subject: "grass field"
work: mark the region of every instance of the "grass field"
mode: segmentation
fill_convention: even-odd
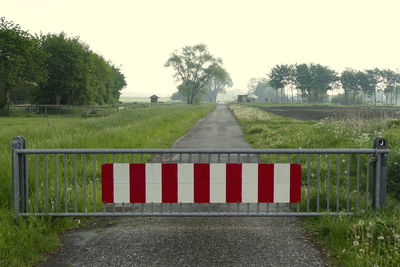
[[[389,159],[390,194],[388,205],[379,212],[367,210],[361,215],[354,216],[320,217],[305,219],[305,226],[315,235],[317,240],[328,248],[330,258],[335,264],[346,266],[400,266],[400,212],[399,201],[393,196],[399,195],[400,167],[400,119],[363,119],[363,117],[343,118],[334,118],[316,121],[309,118],[301,120],[281,116],[265,111],[269,106],[259,104],[239,105],[233,103],[230,107],[241,126],[246,140],[255,148],[372,148],[372,140],[377,136],[382,136],[388,138],[391,151]],[[334,113],[336,109],[325,109]],[[279,110],[286,110],[282,106]]]
[[[22,117],[0,117],[0,161],[1,165],[0,184],[0,266],[30,266],[42,258],[44,253],[53,251],[59,244],[57,233],[71,227],[75,227],[79,224],[79,220],[67,219],[55,219],[31,217],[27,218],[14,218],[11,209],[11,173],[10,144],[12,137],[20,135],[26,137],[28,148],[169,148],[173,142],[191,128],[200,117],[204,116],[213,109],[213,105],[190,106],[186,105],[169,105],[144,109],[124,110],[106,117],[91,118],[54,116],[50,115],[48,119],[40,116]]]

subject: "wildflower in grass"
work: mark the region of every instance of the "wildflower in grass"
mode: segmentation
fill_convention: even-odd
[[[357,235],[356,237],[355,235],[356,239],[360,239],[360,236]]]
[[[384,237],[383,236],[379,236],[378,239],[379,240],[384,240]]]
[[[360,249],[359,252],[361,253],[365,253],[365,250],[364,249]]]
[[[354,246],[358,246],[359,244],[359,242],[358,241],[354,241],[353,244]]]
[[[359,220],[358,225],[362,225],[360,226],[364,225],[364,221],[363,220]]]
[[[371,227],[375,225],[374,224],[371,220],[371,222],[369,222],[369,226]]]
[[[394,234],[394,238],[396,239],[400,239],[400,234]]]
[[[365,235],[369,238],[372,238],[372,235],[369,233],[368,233]]]

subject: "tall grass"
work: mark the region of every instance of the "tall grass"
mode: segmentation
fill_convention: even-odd
[[[187,131],[201,117],[206,115],[215,106],[211,105],[196,106],[180,105],[172,106],[160,106],[146,109],[124,110],[106,117],[90,118],[54,116],[49,116],[49,119],[41,117],[0,117],[0,161],[1,165],[0,180],[0,266],[12,266],[31,265],[40,259],[42,253],[53,251],[58,244],[57,232],[76,226],[77,222],[72,219],[57,219],[32,217],[28,218],[14,218],[11,208],[11,139],[15,136],[25,136],[28,148],[169,148],[173,142]],[[35,185],[33,180],[30,180],[30,202],[35,200],[34,191]],[[42,177],[40,181],[40,186],[50,186],[49,194],[54,194],[53,184],[46,185]],[[54,158],[45,159],[41,157],[40,162],[47,161],[48,166],[54,166]],[[78,197],[77,206],[81,208],[83,204],[83,197]],[[92,189],[89,183],[87,188],[89,194]],[[38,200],[43,203],[43,196]]]
[[[336,121],[332,120],[316,121],[304,121],[286,118],[265,112],[253,105],[233,105],[229,106],[242,127],[245,139],[255,148],[372,148],[372,140],[377,136],[382,136],[388,138],[391,151],[389,157],[389,204],[380,212],[363,208],[365,195],[359,195],[360,200],[359,204],[363,211],[360,215],[331,217],[327,216],[305,219],[305,224],[328,249],[336,264],[347,266],[400,266],[400,260],[400,204],[394,197],[399,195],[400,175],[399,167],[400,161],[400,123],[395,120],[354,120]],[[330,193],[330,206],[335,208],[335,199],[339,195],[339,211],[346,211],[347,200],[352,207],[357,197],[351,189],[350,198],[346,198],[348,177],[352,181],[355,173],[349,173],[340,177],[338,190],[335,186]],[[315,182],[310,184],[310,202],[315,203],[318,190],[321,197],[320,202],[326,205],[326,185],[321,180],[320,188]],[[315,172],[316,161],[315,156],[311,161],[309,171]],[[346,159],[341,158],[339,162],[342,170],[346,170]],[[328,170],[325,161],[321,161],[321,172]],[[349,161],[352,167],[357,164],[353,156]],[[359,187],[363,187],[367,184],[360,182]],[[355,184],[351,182],[350,187],[354,189]],[[332,170],[333,178],[336,170]],[[316,208],[311,204],[311,210]],[[303,210],[305,204],[302,200]],[[337,158],[333,157],[332,162]]]

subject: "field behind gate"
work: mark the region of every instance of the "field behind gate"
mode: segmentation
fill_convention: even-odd
[[[48,120],[42,117],[0,117],[0,161],[1,165],[0,184],[0,266],[10,266],[31,265],[41,258],[41,253],[52,251],[59,243],[56,233],[70,227],[74,227],[78,222],[70,219],[20,218],[14,220],[11,208],[11,152],[10,147],[12,138],[19,135],[24,136],[27,141],[28,148],[169,148],[173,142],[191,128],[198,119],[204,116],[213,109],[214,105],[191,106],[185,105],[170,105],[156,107],[143,110],[125,110],[107,117],[93,118],[50,116]],[[79,199],[77,205],[82,205],[83,199]],[[43,195],[38,201],[43,201]]]
[[[377,136],[382,136],[388,139],[390,151],[389,158],[389,180],[388,191],[390,192],[388,204],[379,214],[361,207],[362,214],[357,216],[322,217],[305,219],[305,225],[317,236],[319,241],[328,247],[333,262],[340,265],[349,266],[400,266],[400,205],[399,201],[400,185],[400,121],[399,116],[374,116],[369,110],[364,113],[359,108],[356,114],[342,110],[335,114],[336,107],[324,106],[324,114],[310,105],[280,106],[272,106],[264,104],[255,104],[243,105],[231,104],[230,108],[241,125],[246,140],[255,148],[372,148],[372,140]],[[342,172],[339,188],[341,192],[339,202],[340,210],[346,212],[347,200],[351,204],[357,201],[357,195],[352,193],[357,185],[351,184],[350,200],[346,199],[346,186],[349,175],[352,182],[356,176],[357,157],[351,156],[349,160],[346,156],[338,159]],[[319,159],[321,163],[321,181],[324,182],[329,161],[334,167],[337,162],[337,157],[329,158],[324,156]],[[317,157],[312,157],[310,163],[312,175],[317,175]],[[317,184],[311,184],[311,199],[315,198],[317,193]],[[320,192],[323,197],[326,193],[322,182]],[[350,173],[346,173],[348,162],[352,167]],[[321,202],[325,204],[320,208],[326,208],[326,199],[322,197]],[[365,182],[360,181],[360,186],[365,186]],[[364,170],[366,162],[361,165]],[[321,116],[328,113],[329,117]],[[330,181],[335,183],[336,179]]]

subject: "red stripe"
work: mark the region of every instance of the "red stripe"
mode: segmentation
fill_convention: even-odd
[[[242,201],[242,165],[240,164],[235,164],[230,163],[226,164],[226,203],[241,203]]]
[[[162,164],[162,202],[165,203],[177,203],[178,201],[178,181],[177,164],[175,163],[165,163],[167,164]]]
[[[102,199],[103,203],[113,203],[114,201],[114,196],[113,191],[114,187],[113,176],[113,164],[103,164],[102,167]]]
[[[209,203],[210,201],[210,165],[206,163],[198,163],[194,164],[194,202],[197,203]]]
[[[146,181],[145,164],[143,163],[139,163],[135,164],[130,164],[130,203],[145,203],[146,201]]]
[[[274,164],[268,164],[262,163],[264,164],[259,164],[258,171],[258,202],[261,203],[273,203],[274,201]]]
[[[290,201],[291,203],[295,203],[300,202],[301,198],[301,165],[299,164],[291,164],[290,169]]]

